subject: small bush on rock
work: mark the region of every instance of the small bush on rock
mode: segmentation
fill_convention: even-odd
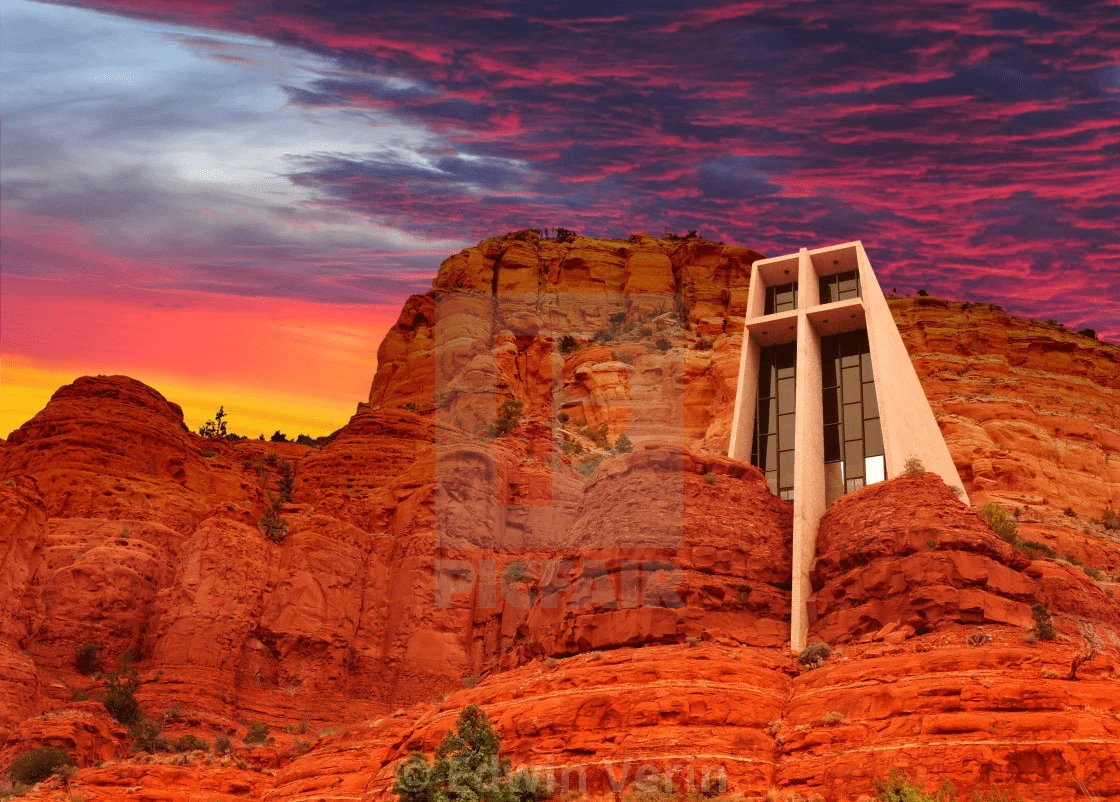
[[[977,630],[966,637],[966,643],[971,646],[980,647],[992,642],[993,639],[991,635],[984,632],[982,627],[978,627]]]
[[[152,753],[160,751],[169,751],[173,745],[167,739],[162,737],[162,724],[142,716],[130,729],[133,740],[134,750]]]
[[[134,694],[140,687],[139,675],[131,663],[130,655],[126,652],[119,660],[117,670],[106,677],[106,690],[102,702],[110,714],[123,724],[131,726],[137,723],[142,717],[142,710]]]
[[[77,651],[75,655],[75,666],[79,673],[87,676],[95,673],[99,673],[102,669],[102,665],[98,655],[101,648],[96,644],[92,643],[84,643]]]
[[[489,428],[489,435],[495,438],[508,436],[511,432],[519,426],[523,417],[523,402],[516,400],[508,399],[503,402],[496,420]]]
[[[224,412],[224,404],[215,414],[214,418],[205,422],[203,426],[199,428],[199,435],[205,437],[227,437],[227,424],[225,420],[227,413]]]
[[[1045,606],[1040,603],[1034,603],[1031,608],[1035,624],[1032,630],[1039,640],[1047,641],[1052,640],[1056,637],[1056,630],[1053,624],[1052,616]]]
[[[906,774],[896,769],[892,769],[888,779],[878,779],[874,781],[875,802],[957,802],[959,797],[953,784],[944,779],[938,789],[931,793],[912,783]],[[1011,795],[1005,791],[993,787],[986,791],[976,791],[968,798],[973,802],[1022,802],[1021,797]]]
[[[73,765],[73,761],[69,754],[63,750],[55,747],[40,747],[31,751],[18,756],[8,768],[8,776],[13,784],[26,785],[33,785],[47,779],[53,774],[66,767]]]
[[[181,753],[192,751],[209,751],[210,745],[207,741],[192,734],[186,734],[173,741],[171,745],[174,751]]]
[[[279,464],[278,469],[280,476],[278,487],[279,493],[279,502],[286,503],[291,501],[294,490],[295,482],[295,469],[291,462],[284,461]]]
[[[874,780],[875,801],[880,802],[956,802],[957,797],[956,792],[952,784],[945,781],[938,790],[931,794],[927,793],[919,786],[912,784],[906,774],[896,769],[891,769],[888,779],[878,779]]]
[[[461,711],[455,730],[449,731],[436,749],[434,765],[421,755],[413,754],[396,766],[396,778],[392,789],[402,802],[447,802],[451,800],[490,800],[494,802],[539,802],[552,796],[554,789],[525,769],[513,773],[509,759],[499,757],[501,739],[484,712],[478,705],[470,705]]]
[[[263,534],[275,543],[280,543],[285,539],[289,531],[287,520],[279,514],[273,503],[269,503],[258,520],[258,527]]]
[[[243,740],[246,746],[251,746],[265,744],[269,739],[270,729],[266,724],[259,722],[252,722],[247,725],[246,735]]]
[[[910,457],[904,462],[903,476],[912,477],[922,476],[926,470],[921,460],[916,457]]]
[[[980,514],[982,519],[988,524],[996,535],[1005,541],[1013,545],[1017,544],[1017,523],[1003,508],[996,504],[990,503],[983,507]]]
[[[801,651],[798,656],[798,660],[800,664],[808,669],[818,668],[824,664],[831,654],[831,649],[826,643],[820,642],[808,643]]]

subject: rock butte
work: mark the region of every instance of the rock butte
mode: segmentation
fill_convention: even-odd
[[[395,763],[412,750],[430,751],[467,703],[485,707],[515,765],[582,768],[589,796],[611,795],[611,780],[642,765],[724,767],[733,794],[855,801],[894,765],[934,784],[945,777],[967,792],[993,782],[1030,800],[1120,799],[1120,611],[1116,599],[1120,539],[1094,520],[1120,505],[1120,349],[986,305],[904,297],[889,304],[973,506],[965,506],[934,474],[888,480],[840,498],[820,521],[808,639],[830,642],[836,652],[822,667],[804,672],[788,652],[792,516],[755,467],[722,456],[728,444],[751,263],[761,254],[696,239],[556,242],[524,231],[485,241],[443,262],[430,294],[411,297],[380,348],[370,398],[324,447],[204,439],[185,430],[179,407],[128,377],[85,377],[65,387],[0,449],[0,767],[38,744],[58,745],[81,766],[71,792],[99,800],[378,799],[388,796]],[[231,758],[195,754],[189,765],[131,752],[128,734],[99,704],[102,682],[75,672],[74,653],[86,641],[99,644],[108,663],[126,649],[139,656],[142,706],[170,735],[230,733],[237,747]],[[278,477],[274,455],[297,466],[287,539],[274,545],[256,523]],[[1019,536],[1045,544],[1067,559],[1031,559],[995,536],[975,511],[990,500],[1019,510]],[[667,566],[676,597],[671,606],[629,605],[637,565],[640,584]],[[507,437],[482,437],[504,399],[521,400],[526,419]],[[1035,601],[1052,611],[1059,638],[1038,644],[1023,639]],[[246,723],[267,722],[276,740],[268,746],[241,747]],[[1094,637],[1099,650],[1069,681],[1070,664]],[[631,453],[600,455],[624,432],[635,444]],[[605,331],[559,348],[553,333]],[[621,306],[634,328],[608,332]],[[445,568],[465,563],[477,572],[472,583]],[[53,779],[30,794],[49,799],[61,792]],[[969,645],[979,625],[990,639]]]

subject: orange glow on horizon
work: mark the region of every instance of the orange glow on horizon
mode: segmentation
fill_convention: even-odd
[[[183,408],[187,425],[195,430],[223,404],[231,431],[251,437],[280,430],[292,437],[300,433],[319,437],[345,425],[360,401],[365,401],[376,366],[376,348],[398,315],[398,307],[333,305],[271,299],[246,299],[198,294],[177,294],[172,303],[153,303],[151,299],[63,298],[6,291],[3,300],[3,338],[0,342],[0,435],[5,437],[44,407],[55,390],[82,375],[127,375],[144,382]]]

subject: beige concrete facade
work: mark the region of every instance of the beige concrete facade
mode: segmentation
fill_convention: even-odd
[[[843,464],[825,463],[825,439],[821,337],[866,330],[883,446],[884,479],[902,474],[906,460],[914,456],[951,486],[963,486],[861,242],[857,241],[754,262],[752,269],[729,456],[746,462],[752,455],[761,348],[796,342],[796,363],[793,501],[791,647],[795,652],[804,647],[808,628],[808,603],[813,591],[809,575],[815,559],[818,525],[830,502],[826,492],[826,473],[842,476]],[[856,271],[859,279],[859,297],[821,304],[820,278]],[[766,315],[766,289],[793,282],[797,282],[796,309]]]

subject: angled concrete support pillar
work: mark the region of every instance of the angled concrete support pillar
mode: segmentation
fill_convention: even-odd
[[[885,451],[886,475],[891,478],[903,473],[906,460],[912,457],[919,459],[927,471],[938,474],[948,486],[960,488],[960,496],[965,503],[970,503],[957,470],[885,299],[862,245],[856,242],[857,253],[873,370],[875,374]]]
[[[820,338],[803,310],[799,315],[797,335],[797,363],[794,501],[793,507],[792,582],[791,605],[791,649],[798,652],[804,647],[809,624],[808,607],[813,590],[809,575],[815,559],[818,525],[826,509],[825,492],[822,382]]]

